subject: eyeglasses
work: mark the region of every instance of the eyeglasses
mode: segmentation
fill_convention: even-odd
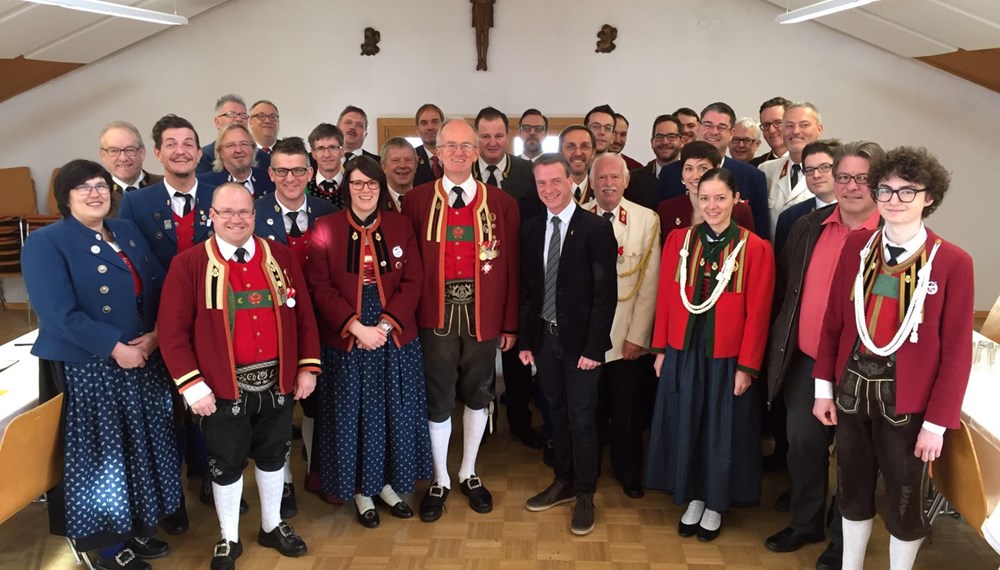
[[[739,137],[735,137],[732,139],[732,143],[739,145],[749,146],[753,144],[759,142],[753,138]]]
[[[667,134],[656,134],[652,136],[653,141],[657,142],[661,142],[664,140],[675,142],[681,139],[683,135],[675,133],[669,133]]]
[[[246,150],[254,148],[254,143],[247,141],[240,142],[233,142],[222,145],[222,149],[229,151],[235,150],[236,148],[240,148]]]
[[[834,178],[836,183],[841,184],[847,184],[853,180],[860,186],[868,186],[869,178],[868,174],[862,174],[852,175],[844,173],[837,173]]]
[[[578,146],[574,143],[568,143],[563,146],[563,152],[573,153],[578,150],[584,152],[588,152],[593,150],[595,148],[589,143],[583,143]]]
[[[99,183],[93,186],[86,184],[81,184],[72,188],[73,191],[85,196],[90,195],[93,191],[97,191],[101,195],[110,193],[110,187],[105,183]]]
[[[589,130],[593,132],[606,132],[610,133],[614,132],[614,124],[602,124],[594,122],[588,125]]]
[[[277,178],[284,178],[289,174],[287,173],[292,173],[294,177],[299,177],[303,176],[307,174],[309,169],[306,167],[284,168],[277,167],[272,167],[271,170]]]
[[[242,219],[248,219],[254,216],[255,211],[252,209],[242,209],[238,210],[226,209],[217,210],[213,208],[213,211],[221,218],[226,219],[230,219],[236,216]]]
[[[123,153],[130,158],[136,157],[141,147],[137,146],[130,146],[122,148],[112,147],[102,148],[101,150],[107,153],[110,157],[115,158],[119,157]]]
[[[522,124],[519,128],[520,131],[526,133],[534,132],[540,134],[546,132],[547,128],[543,125],[530,125]]]
[[[265,113],[256,113],[249,116],[259,121],[267,119],[271,121],[279,121],[279,113],[273,113],[269,114]]]
[[[339,145],[332,145],[330,146],[320,146],[313,148],[313,151],[319,154],[331,153],[340,151],[344,148]]]
[[[816,166],[804,167],[802,170],[806,176],[810,176],[814,175],[817,171],[822,174],[829,173],[833,167],[832,163],[822,163]],[[865,178],[867,183],[867,177],[864,175],[858,175]],[[846,183],[850,180],[848,178],[842,183]],[[862,184],[859,180],[859,185]]]
[[[231,111],[223,113],[216,116],[216,118],[226,117],[230,119],[234,119],[238,118],[245,121],[251,116],[244,112],[240,112]]]
[[[360,190],[364,187],[367,186],[369,190],[380,190],[380,184],[378,180],[374,179],[369,179],[367,180],[352,180],[349,182],[351,189],[356,190]]]
[[[688,131],[681,135],[682,139],[686,142],[693,140],[694,136],[694,132]]]
[[[898,198],[899,202],[904,203],[910,203],[914,201],[917,194],[928,190],[926,188],[918,189],[910,187],[906,187],[898,189],[894,189],[886,186],[878,186],[872,193],[874,199],[879,202],[890,202],[894,193]]]
[[[784,124],[783,120],[780,119],[769,122],[765,122],[761,123],[760,124],[761,129],[766,131],[774,129],[775,130],[780,130]]]
[[[724,133],[730,131],[731,127],[725,124],[718,124],[718,125],[708,122],[702,121],[701,125],[706,131],[715,130],[719,131],[720,133]]]
[[[472,152],[477,148],[477,144],[467,143],[462,143],[460,144],[452,142],[452,143],[439,144],[437,148],[442,149],[450,153],[454,153],[460,150],[464,153],[468,153]]]

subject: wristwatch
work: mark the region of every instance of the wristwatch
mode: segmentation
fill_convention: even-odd
[[[392,332],[394,328],[392,324],[383,318],[378,324],[379,327],[388,334]]]

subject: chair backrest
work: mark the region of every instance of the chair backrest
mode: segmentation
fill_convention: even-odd
[[[0,515],[1,524],[57,484],[62,476],[64,462],[60,429],[63,394],[59,395],[35,408],[21,414],[10,421],[0,440]]]
[[[1000,343],[1000,297],[994,304],[983,325],[980,332],[985,336],[995,342]]]
[[[937,489],[962,515],[971,527],[982,536],[982,526],[988,514],[983,480],[977,455],[968,426],[962,421],[959,430],[946,430],[941,456],[933,464],[933,481]]]
[[[58,167],[53,170],[51,177],[47,197],[47,207],[49,215],[58,215],[59,213],[58,208],[54,194],[54,184],[56,177],[60,171],[60,167]]]
[[[0,195],[2,199],[0,203],[0,216],[19,216],[37,213],[37,206],[34,183],[31,177],[30,169],[26,167],[0,168]]]

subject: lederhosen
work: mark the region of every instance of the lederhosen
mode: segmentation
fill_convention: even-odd
[[[915,444],[923,423],[923,413],[898,414],[896,410],[896,354],[883,357],[871,353],[858,341],[849,359],[835,394],[838,417],[836,436],[838,451],[838,507],[846,520],[859,521],[873,519],[876,511],[874,494],[879,473],[884,477],[889,509],[883,514],[889,534],[901,540],[910,541],[927,536],[929,530],[922,504],[925,493],[924,461],[914,455]],[[915,288],[917,272],[927,259],[924,248],[896,267],[887,266],[883,259],[881,238],[878,238],[865,265],[866,324],[876,345],[883,346],[898,330]]]

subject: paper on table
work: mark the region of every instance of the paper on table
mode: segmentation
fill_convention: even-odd
[[[0,360],[0,372],[2,372],[8,368],[14,365],[19,361],[17,360]]]

